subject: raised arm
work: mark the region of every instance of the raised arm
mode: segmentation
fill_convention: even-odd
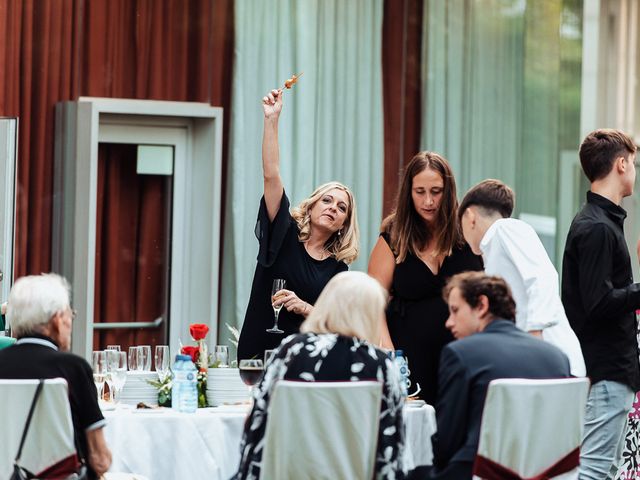
[[[368,266],[368,274],[374,278],[389,292],[391,288],[394,270],[395,270],[395,258],[387,242],[380,236],[371,253]],[[381,348],[394,350],[394,346],[392,342],[388,328],[387,322],[385,316],[381,320],[381,327],[380,332],[381,336],[379,345]]]
[[[264,197],[270,222],[273,221],[278,211],[281,201],[283,193],[283,183],[280,175],[279,164],[278,125],[280,113],[282,109],[282,90],[272,90],[267,96],[263,97],[262,103],[264,114],[264,124],[262,148],[263,173],[264,185]]]

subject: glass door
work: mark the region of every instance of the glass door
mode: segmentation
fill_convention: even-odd
[[[98,171],[96,225],[94,310],[94,349],[104,349],[108,345],[120,345],[124,352],[132,345],[167,345],[170,319],[171,239],[173,193],[174,145],[149,145],[101,142],[98,146]]]

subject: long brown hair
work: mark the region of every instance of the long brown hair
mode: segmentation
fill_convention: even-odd
[[[401,263],[409,253],[417,255],[431,239],[436,238],[435,255],[450,255],[454,247],[462,244],[462,237],[456,215],[458,206],[455,180],[450,166],[446,159],[434,152],[422,151],[415,155],[406,167],[396,201],[396,209],[382,222],[382,231],[390,235],[391,248],[396,256],[396,262]],[[443,180],[443,192],[434,227],[430,229],[415,209],[412,198],[412,186],[413,178],[427,168],[440,174]]]

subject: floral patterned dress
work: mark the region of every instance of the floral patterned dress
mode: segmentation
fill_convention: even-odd
[[[277,382],[282,379],[304,381],[346,381],[377,380],[383,384],[378,443],[376,457],[376,478],[392,480],[404,478],[403,458],[404,454],[404,436],[403,409],[404,399],[401,392],[399,374],[386,354],[360,339],[332,334],[319,334],[308,333],[288,336],[270,360],[263,379],[254,393],[254,407],[246,423],[241,446],[241,459],[239,469],[233,479],[259,479],[265,432],[269,402]]]

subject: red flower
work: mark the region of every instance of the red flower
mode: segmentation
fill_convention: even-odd
[[[194,363],[196,363],[199,355],[199,348],[195,346],[183,346],[181,350],[181,354],[189,355]]]
[[[190,328],[190,333],[192,337],[196,342],[205,338],[209,330],[208,326],[204,324],[191,324],[189,330]]]

